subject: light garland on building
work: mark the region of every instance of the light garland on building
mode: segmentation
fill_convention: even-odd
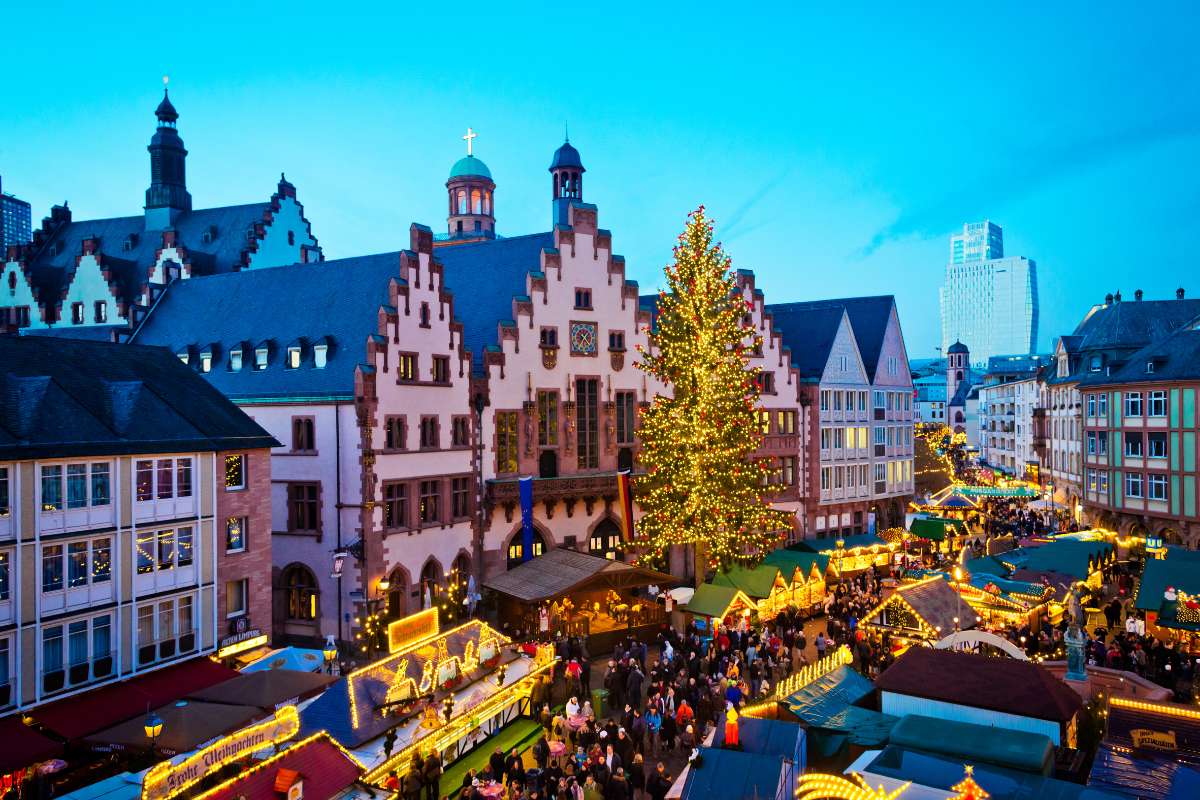
[[[361,761],[339,743],[326,731],[322,730],[298,742],[293,745],[241,772],[237,775],[190,799],[201,800],[218,794],[242,780],[272,766],[282,759],[295,751],[323,738],[333,745],[359,768],[360,772],[365,772],[366,768]],[[219,763],[218,768],[240,759],[232,758]]]
[[[636,346],[640,356],[634,366],[674,388],[670,398],[659,393],[643,413],[639,434],[643,441],[647,477],[637,482],[637,501],[643,512],[635,545],[644,548],[642,563],[657,564],[672,545],[694,544],[703,549],[708,566],[725,570],[733,566],[755,566],[781,539],[780,530],[791,529],[791,513],[774,510],[764,498],[770,478],[779,471],[774,459],[752,458],[762,443],[759,367],[750,365],[750,352],[760,351],[763,339],[745,319],[754,309],[741,294],[728,257],[713,240],[713,226],[701,208],[689,215],[687,226],[674,249],[675,263],[665,269],[669,289],[660,292],[655,329],[645,328],[652,347]]]
[[[882,784],[877,791],[872,789],[861,775],[851,772],[849,778],[821,773],[811,773],[799,776],[794,796],[800,800],[895,800],[911,785],[911,781],[905,783],[891,792],[886,792]]]
[[[1111,706],[1123,707],[1137,710],[1146,711],[1194,719],[1200,719],[1200,712],[1187,709],[1139,701],[1134,701],[1110,695],[1109,702]]]
[[[840,666],[852,663],[853,656],[848,646],[842,645],[817,663],[803,667],[800,671],[776,684],[775,691],[767,699],[752,706],[748,706],[741,712],[743,716],[756,716],[763,711],[772,707],[776,701],[785,698]]]

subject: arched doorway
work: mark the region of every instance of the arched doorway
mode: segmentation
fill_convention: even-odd
[[[386,614],[389,619],[395,620],[405,616],[407,612],[407,586],[404,575],[398,566],[391,574],[389,578],[389,586],[386,596]]]
[[[284,580],[286,596],[285,614],[287,622],[312,622],[318,615],[319,599],[319,591],[317,582],[310,570],[302,566],[294,566],[288,572]]]
[[[623,560],[623,554],[620,547],[622,539],[621,529],[617,523],[609,517],[598,524],[589,539],[589,554],[600,557],[616,560]]]
[[[617,468],[619,472],[625,470],[632,471],[633,465],[633,451],[629,448],[621,448],[617,454]]]
[[[557,454],[556,450],[548,449],[542,451],[539,457],[539,478],[554,478],[558,477],[558,465]]]
[[[1169,544],[1182,547],[1184,544],[1182,537],[1174,528],[1166,527],[1161,530],[1160,536],[1163,540],[1164,544]]]
[[[512,569],[523,564],[523,532],[519,529],[511,540],[508,548],[507,569]],[[544,554],[546,547],[545,541],[540,532],[535,529],[532,536],[533,550],[532,558],[535,558]]]
[[[430,599],[431,606],[437,606],[441,591],[441,578],[443,577],[440,570],[434,561],[430,560],[425,566],[422,571],[421,582],[421,592],[420,601],[424,609],[425,598],[427,591]]]

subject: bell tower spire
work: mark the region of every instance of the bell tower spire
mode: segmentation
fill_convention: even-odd
[[[151,157],[151,184],[146,193],[146,230],[161,230],[171,226],[182,213],[191,211],[192,205],[191,197],[186,188],[185,160],[188,153],[176,129],[176,122],[179,116],[164,87],[164,98],[155,111],[159,126],[148,147]],[[164,84],[168,81],[164,75]]]
[[[563,145],[556,151],[549,169],[553,177],[552,210],[552,223],[570,225],[569,207],[572,200],[582,202],[582,176],[585,171],[578,151],[566,139]]]

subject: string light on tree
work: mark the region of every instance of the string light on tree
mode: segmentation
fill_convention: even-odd
[[[725,571],[734,566],[755,566],[780,538],[779,530],[790,528],[790,514],[772,509],[764,497],[769,477],[779,470],[772,459],[752,459],[761,442],[758,367],[750,367],[749,356],[763,341],[746,319],[752,310],[739,291],[729,258],[713,240],[713,225],[701,208],[691,214],[674,250],[675,263],[665,268],[668,290],[660,293],[656,329],[650,333],[652,348],[637,347],[641,357],[635,366],[674,388],[670,398],[659,394],[643,417],[641,432],[647,477],[639,481],[638,504],[645,513],[639,524],[644,564],[661,560],[670,545],[702,544],[707,564]]]

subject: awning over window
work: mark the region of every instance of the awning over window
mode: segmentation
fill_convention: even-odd
[[[240,674],[203,656],[99,688],[34,710],[32,716],[37,722],[70,742],[146,713],[147,707],[155,708],[177,700],[186,695],[235,677]]]
[[[24,724],[17,715],[0,721],[0,741],[3,745],[0,749],[0,776],[4,776],[36,763],[54,758],[62,754],[63,746]]]

